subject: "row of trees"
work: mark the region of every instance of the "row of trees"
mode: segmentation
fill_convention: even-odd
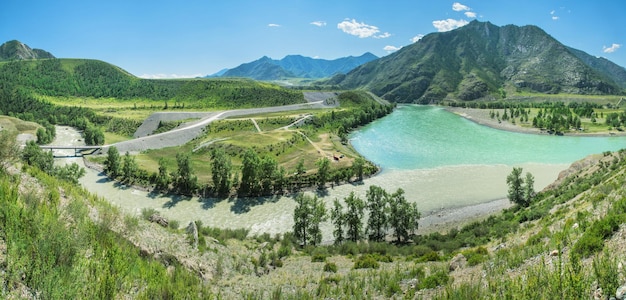
[[[269,155],[260,156],[252,149],[247,149],[242,156],[242,165],[240,169],[234,168],[230,156],[220,147],[211,149],[211,184],[204,191],[219,197],[228,197],[234,189],[241,196],[260,196],[281,193],[287,189],[299,191],[304,185],[316,185],[323,190],[330,181],[350,180],[354,175],[358,181],[363,179],[366,167],[366,161],[362,158],[356,158],[351,168],[338,170],[332,170],[329,158],[322,158],[316,161],[317,173],[306,175],[306,169],[304,165],[304,158],[300,159],[291,176],[287,176],[287,171],[283,166],[279,166],[275,158]],[[167,192],[171,191],[187,195],[192,195],[202,188],[199,183],[192,167],[190,154],[180,153],[176,155],[177,167],[175,171],[169,172],[165,159],[160,159],[157,173],[149,174],[144,170],[140,169],[133,156],[126,153],[123,157],[115,147],[110,147],[105,158],[104,167],[105,171],[111,178],[116,179],[128,184],[139,183],[150,183],[155,185],[155,190],[161,192]]]
[[[334,229],[333,233],[335,244],[340,244],[346,241],[358,242],[366,238],[373,242],[382,242],[386,240],[388,230],[392,230],[392,235],[397,243],[407,243],[418,229],[421,215],[415,203],[409,203],[405,197],[403,189],[399,189],[394,193],[390,194],[378,186],[370,186],[367,192],[365,201],[360,198],[353,192],[347,197],[343,199],[345,206],[338,199],[334,200],[332,209],[328,212],[323,201],[316,197],[300,193],[296,198],[296,207],[294,211],[294,235],[302,245],[316,245],[322,242],[322,235],[320,227],[321,222],[326,221],[329,216]],[[365,225],[363,221],[366,209],[368,213],[368,218]]]

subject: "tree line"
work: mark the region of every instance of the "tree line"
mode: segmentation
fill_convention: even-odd
[[[419,220],[421,216],[416,204],[408,202],[402,189],[390,194],[381,187],[373,185],[367,191],[365,200],[360,198],[352,191],[348,197],[343,199],[343,203],[336,198],[333,203],[333,207],[328,212],[323,201],[317,197],[301,193],[295,197],[296,207],[294,211],[294,236],[302,246],[310,245],[314,246],[320,244],[322,240],[322,233],[319,225],[330,218],[333,227],[334,244],[339,245],[345,241],[358,242],[366,239],[371,242],[383,242],[387,240],[387,232],[391,229],[391,235],[395,238],[395,242],[401,244],[409,242],[419,227]],[[363,222],[366,209],[368,213],[367,221]]]

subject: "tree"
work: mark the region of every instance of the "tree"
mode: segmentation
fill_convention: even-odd
[[[318,167],[318,172],[317,176],[318,186],[321,189],[323,189],[325,185],[328,181],[330,174],[330,161],[328,158],[324,157],[315,162]]]
[[[312,197],[301,193],[296,198],[297,205],[294,211],[294,235],[304,247],[308,244],[315,245],[321,243],[322,237],[321,231],[319,226],[321,222],[325,221],[326,217],[326,211],[324,203],[316,196]]]
[[[52,152],[44,151],[33,141],[29,141],[24,148],[22,153],[22,157],[25,162],[29,165],[37,167],[41,170],[49,174],[53,174],[54,170],[54,160]]]
[[[365,204],[359,197],[355,196],[354,192],[351,192],[349,196],[343,200],[345,201],[347,210],[344,216],[347,229],[346,234],[347,239],[354,242],[361,240],[363,233],[363,226],[362,221]]]
[[[131,184],[135,181],[139,168],[134,157],[135,156],[130,156],[129,152],[126,152],[122,163],[122,181]]]
[[[230,159],[224,150],[220,148],[216,148],[211,152],[212,158],[212,177],[213,183],[215,190],[219,196],[227,196],[230,192],[232,181],[231,182],[232,172],[232,163]]]
[[[258,195],[259,189],[260,191],[259,174],[260,160],[256,152],[251,149],[247,149],[244,153],[242,161],[241,178],[240,186],[239,191],[244,195]]]
[[[121,167],[120,156],[119,152],[116,147],[112,146],[108,148],[107,155],[105,162],[105,171],[110,177],[114,179],[118,177],[120,175]]]
[[[261,183],[261,187],[262,193],[266,194],[270,194],[272,190],[272,185],[275,179],[278,168],[278,163],[273,157],[269,156],[265,156],[264,158],[260,160],[259,175]]]
[[[302,175],[306,173],[306,169],[304,163],[304,158],[301,158],[298,162],[295,168],[295,172],[296,178],[297,189],[300,189],[302,179]]]
[[[400,188],[389,197],[390,212],[389,217],[389,225],[393,231],[393,235],[395,236],[398,243],[406,243],[419,227],[419,220],[421,216],[416,203],[409,203],[404,196],[404,190]]]
[[[158,173],[156,177],[155,188],[158,191],[165,191],[169,189],[170,179],[170,177],[167,169],[166,162],[164,158],[160,158],[158,162],[159,167],[158,169]]]
[[[534,176],[529,172],[527,172],[526,175],[524,182],[525,182],[524,189],[524,198],[527,205],[530,204],[535,195],[534,184]]]
[[[7,130],[0,130],[0,171],[4,171],[8,166],[8,165],[12,163],[18,159],[20,150],[16,138],[16,134],[12,133]]]
[[[379,242],[384,241],[386,233],[387,221],[387,210],[386,206],[388,195],[385,190],[378,186],[372,185],[366,193],[366,200],[369,216],[367,223],[368,240]]]
[[[527,206],[524,196],[523,185],[523,180],[521,176],[522,172],[522,168],[518,168],[514,167],[511,173],[507,176],[506,181],[508,185],[508,197],[510,201],[521,206]]]
[[[331,221],[334,227],[333,235],[334,237],[334,243],[337,245],[343,242],[345,238],[344,233],[345,217],[343,211],[343,207],[339,200],[335,199],[333,203],[333,208],[330,215]]]
[[[189,195],[194,193],[197,188],[197,177],[193,174],[193,170],[191,164],[190,158],[190,154],[186,153],[177,153],[176,158],[178,167],[177,171],[173,173],[173,180],[174,186],[179,193]]]
[[[79,179],[84,176],[86,172],[84,168],[80,167],[77,163],[74,162],[70,164],[63,166],[55,167],[54,175],[59,178],[77,184]]]
[[[365,164],[365,160],[361,157],[359,155],[354,161],[352,167],[356,176],[358,181],[362,181],[363,180],[363,176]]]

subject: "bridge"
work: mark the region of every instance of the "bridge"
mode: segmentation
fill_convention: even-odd
[[[87,154],[93,154],[97,152],[103,148],[105,146],[63,146],[47,145],[43,145],[39,147],[44,150],[51,150],[49,151],[58,150],[74,150],[74,156],[78,157]],[[82,153],[85,151],[89,151],[87,150],[91,150],[91,152],[87,153]]]

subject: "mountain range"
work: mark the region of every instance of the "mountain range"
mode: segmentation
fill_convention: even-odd
[[[358,57],[350,56],[331,60],[312,58],[299,55],[289,55],[279,60],[272,59],[266,56],[251,62],[242,64],[232,69],[224,70],[206,77],[244,77],[259,80],[277,80],[287,78],[306,78],[315,79],[326,78],[338,74],[345,74],[356,67],[379,58],[371,53],[368,52]]]
[[[52,54],[44,50],[38,49],[33,49],[26,45],[16,40],[12,40],[0,45],[0,61],[11,60],[43,59],[48,58],[55,58]]]
[[[465,26],[448,32],[431,33],[412,45],[407,46],[392,54],[364,64],[345,74],[340,74],[322,83],[349,89],[366,89],[388,100],[398,102],[431,103],[449,98],[465,100],[505,98],[507,94],[522,92],[588,94],[622,94],[626,88],[626,69],[603,58],[598,58],[581,51],[565,46],[538,27],[508,25],[500,27],[487,22],[474,21]]]

